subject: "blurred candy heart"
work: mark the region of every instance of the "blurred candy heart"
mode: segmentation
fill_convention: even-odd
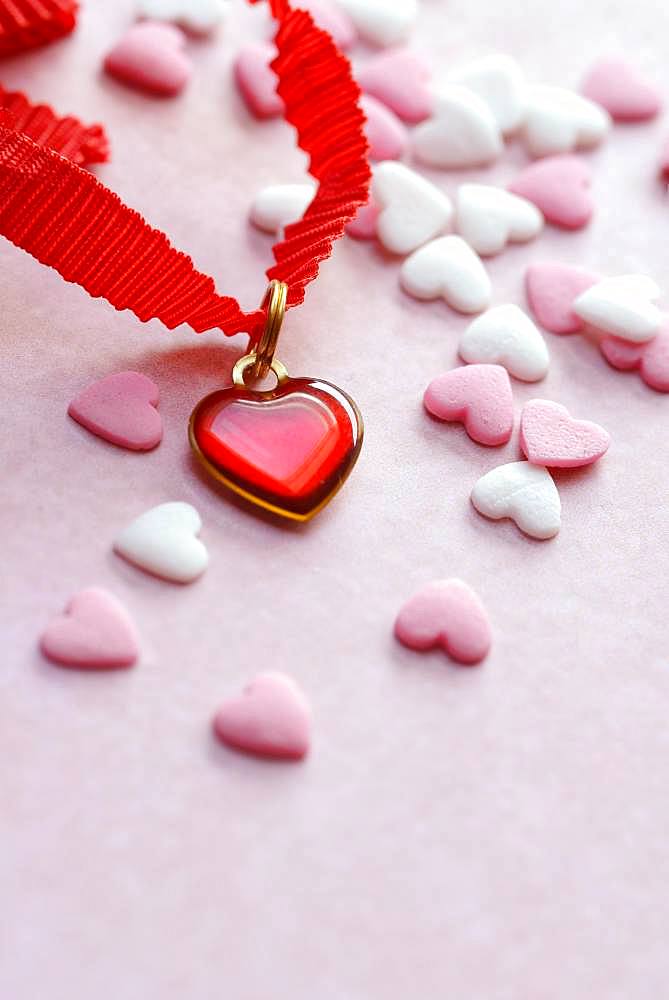
[[[502,465],[492,470],[478,480],[471,494],[472,505],[483,515],[495,521],[510,517],[525,534],[540,540],[552,538],[558,533],[561,521],[561,505],[558,491],[550,474],[545,468],[521,461]]]
[[[351,19],[344,11],[328,0],[300,0],[298,8],[306,10],[311,14],[317,26],[331,35],[339,49],[347,51],[357,40],[357,32]]]
[[[277,53],[275,47],[269,43],[247,45],[239,51],[234,64],[234,75],[239,90],[249,109],[257,118],[266,119],[280,116],[283,111],[283,102],[276,92],[277,78],[270,65]]]
[[[593,66],[584,79],[581,90],[586,97],[605,108],[615,121],[630,122],[647,120],[656,116],[662,108],[662,100],[659,91],[642,77],[640,73],[623,58],[619,56],[611,56],[602,59]]]
[[[429,181],[401,163],[385,162],[374,168],[371,189],[371,195],[375,203],[380,209],[376,223],[377,236],[385,248],[391,252],[402,255],[408,254],[448,228],[452,213],[452,204],[449,198]]]
[[[182,91],[191,76],[192,64],[184,50],[185,34],[175,26],[163,23],[146,21],[132,26],[106,57],[104,64],[106,72],[128,85],[162,96],[173,96]]]
[[[451,82],[463,85],[477,93],[487,104],[502,133],[506,135],[515,132],[523,123],[526,109],[526,85],[524,75],[519,65],[512,57],[502,54],[493,54],[477,60],[453,71],[448,78]]]
[[[378,217],[380,213],[381,209],[371,198],[368,204],[359,209],[355,218],[347,224],[346,229],[347,234],[357,239],[364,240],[370,240],[375,238]]]
[[[408,134],[406,128],[397,116],[386,106],[371,96],[363,95],[360,105],[366,117],[365,133],[369,144],[369,159],[382,161],[399,159],[405,152],[408,140]]]
[[[138,16],[158,21],[170,21],[178,24],[187,30],[195,34],[206,34],[212,31],[222,20],[227,11],[229,4],[228,0],[139,0],[137,10]]]
[[[431,72],[417,53],[407,48],[398,48],[370,59],[356,73],[356,79],[363,91],[381,101],[403,120],[413,124],[423,121],[431,114],[433,107],[433,99],[430,84]]]
[[[67,414],[92,433],[118,446],[138,451],[151,450],[161,442],[163,431],[162,419],[156,409],[159,399],[159,389],[149,378],[139,373],[129,371],[110,375],[90,385],[71,402]]]
[[[590,148],[599,144],[606,136],[610,128],[611,120],[607,112],[592,101],[564,88],[542,85],[534,85],[528,89],[527,114],[523,134],[529,152],[536,157],[565,153],[581,148]]]
[[[412,143],[415,155],[424,164],[435,167],[456,168],[483,166],[494,162],[502,152],[503,144],[498,124],[485,101],[474,92],[460,85],[450,84],[440,90],[435,96],[432,116],[417,126],[413,134]]]
[[[530,165],[520,172],[507,189],[534,203],[548,222],[566,229],[575,230],[587,225],[593,215],[594,205],[590,190],[592,178],[590,167],[580,158],[568,154],[546,158]]]
[[[488,654],[491,644],[491,628],[485,608],[476,594],[469,586],[459,579],[449,579],[433,582],[414,595],[400,610],[395,623],[395,636],[402,644],[414,650],[423,651],[440,646],[446,653],[459,662],[468,665],[479,663]]]
[[[513,304],[508,304],[494,307],[475,319],[464,332],[459,343],[459,353],[462,359],[469,364],[476,363],[502,365],[510,374],[523,381],[532,382],[540,380],[546,375],[549,365],[549,354],[544,338],[533,322],[520,308]]]
[[[624,371],[639,370],[642,379],[652,388],[660,392],[669,392],[669,323],[665,317],[662,328],[651,341],[642,344],[634,343],[609,336],[603,338],[599,344],[601,352],[612,367]]]
[[[311,734],[311,710],[306,698],[295,682],[285,675],[274,671],[258,675],[244,690],[241,696],[225,701],[214,718],[214,730],[220,741],[236,749],[260,756],[283,759],[296,760],[303,758],[309,750]]]
[[[522,451],[532,464],[550,467],[573,468],[593,464],[609,449],[610,437],[607,431],[597,423],[572,418],[565,406],[548,400],[536,399],[525,403],[521,414],[520,439]]]
[[[541,212],[529,201],[501,188],[478,184],[464,184],[459,187],[456,196],[455,229],[480,256],[492,256],[501,252],[509,242],[524,243],[536,237],[543,228],[544,221]]]
[[[149,510],[138,517],[119,534],[114,543],[115,552],[139,568],[160,578],[179,583],[189,583],[198,578],[206,569],[209,561],[207,550],[197,536],[202,526],[199,514],[191,505],[181,502],[167,502]]]
[[[581,269],[558,263],[545,263],[528,266],[525,278],[526,292],[529,305],[538,323],[546,329],[556,334],[570,334],[583,330],[584,322],[573,310],[573,303],[582,292],[594,285],[601,279],[598,275]]]
[[[418,10],[417,0],[392,0],[392,4],[385,0],[337,0],[338,4],[351,19],[355,27],[363,39],[376,45],[385,46],[397,45],[407,40],[412,31],[416,21]]]
[[[109,669],[132,666],[139,656],[137,632],[126,611],[113,595],[99,588],[88,588],[75,595],[68,604],[64,613],[53,619],[42,635],[40,644],[43,654],[54,662],[66,667]]]
[[[263,189],[256,195],[250,211],[250,220],[258,228],[265,232],[275,235],[281,234],[287,225],[300,219],[313,199],[315,192],[315,187],[312,183],[272,185]]]
[[[658,333],[662,322],[662,314],[653,301],[661,296],[661,291],[653,280],[644,275],[631,274],[603,279],[579,295],[572,305],[573,310],[583,321],[601,332],[640,344],[651,339]]]
[[[460,236],[445,236],[434,240],[421,247],[405,260],[400,273],[401,286],[413,297],[423,300],[430,300],[442,297],[452,308],[464,313],[478,313],[489,305],[492,289],[490,279],[481,260],[466,242]]]
[[[433,380],[426,389],[424,396],[424,405],[432,415],[442,420],[462,422],[468,435],[476,442],[489,446],[505,444],[511,437],[514,419],[512,390],[507,371],[499,365],[483,364],[473,364],[447,371]]]

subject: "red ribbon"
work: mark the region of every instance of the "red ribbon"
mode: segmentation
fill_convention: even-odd
[[[77,0],[4,0],[0,5],[0,56],[11,55],[28,49],[46,44],[71,32],[75,28],[78,5]]]
[[[0,123],[0,234],[96,297],[105,297],[117,310],[130,309],[143,321],[158,317],[169,329],[186,322],[197,332],[219,327],[226,335],[247,331],[253,342],[259,336],[265,319],[260,309],[246,314],[234,298],[217,294],[213,279],[197,271],[189,257],[174,248],[163,233],[155,229],[96,178],[12,124]],[[368,200],[370,176],[363,114],[358,106],[359,89],[352,78],[350,66],[327,33],[316,27],[310,14],[291,7],[287,0],[270,0],[271,11],[279,22],[275,40],[278,54],[272,65],[278,77],[278,92],[284,102],[286,119],[295,126],[299,146],[310,156],[309,172],[319,181],[318,191],[302,219],[286,228],[285,238],[273,248],[276,262],[266,275],[288,283],[288,307],[302,303],[306,285],[317,276],[320,261],[330,256],[334,241],[343,235],[346,224]]]

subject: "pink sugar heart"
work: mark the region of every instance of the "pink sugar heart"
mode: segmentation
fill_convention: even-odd
[[[184,51],[186,37],[183,31],[172,25],[159,22],[144,21],[132,26],[108,54],[103,65],[106,72],[127,84],[159,95],[170,96],[178,94],[185,86],[191,75],[192,63]]]
[[[357,40],[357,32],[353,23],[347,14],[328,0],[300,0],[298,8],[306,10],[311,14],[317,26],[326,31],[332,36],[337,46],[343,51],[349,50]]]
[[[69,404],[68,415],[94,434],[116,445],[137,451],[151,450],[161,442],[163,431],[162,420],[156,409],[159,399],[158,387],[147,377],[137,372],[127,371],[110,375],[90,385]]]
[[[418,651],[425,651],[439,646],[454,659],[466,665],[476,664],[485,658],[491,647],[491,629],[487,613],[476,593],[466,584],[457,578],[432,582],[412,597],[401,609],[395,623],[395,636],[405,646]]]
[[[70,601],[64,613],[53,619],[41,636],[40,647],[45,656],[59,665],[70,667],[111,669],[132,666],[139,656],[138,640],[135,628],[125,609],[110,593],[98,588],[88,588],[75,595]]]
[[[520,435],[521,448],[530,463],[544,467],[575,468],[595,463],[609,449],[610,437],[607,431],[597,423],[572,418],[567,408],[560,404],[542,399],[533,399],[524,405],[521,416]]]
[[[418,123],[429,117],[433,109],[433,98],[429,83],[431,75],[425,63],[414,51],[404,48],[397,48],[369,60],[357,73],[357,80],[362,90],[381,101],[403,120],[410,123]]]
[[[559,155],[540,160],[526,167],[509,186],[508,190],[533,202],[540,210],[549,223],[572,230],[584,227],[591,219],[594,207],[590,191],[592,175],[587,163],[579,157],[568,155]]]
[[[669,185],[669,141],[666,141],[662,150],[659,166],[659,174],[660,180]]]
[[[369,144],[369,155],[371,159],[381,161],[399,159],[407,149],[408,137],[407,129],[396,115],[382,103],[370,96],[364,95],[361,100],[361,107],[367,119],[365,131]]]
[[[283,102],[276,91],[277,78],[270,65],[278,53],[272,44],[254,44],[246,46],[240,50],[234,64],[234,73],[237,86],[249,109],[257,118],[266,119],[280,116],[283,111]]]
[[[222,705],[214,719],[214,729],[217,736],[222,742],[237,749],[261,756],[290,759],[301,759],[307,754],[310,744],[311,722],[311,710],[306,698],[295,682],[286,675],[276,672],[259,674],[244,690],[241,696],[229,700]]]
[[[577,297],[600,280],[598,275],[581,269],[557,263],[545,263],[528,266],[525,279],[527,299],[535,318],[545,329],[558,334],[570,334],[583,330],[584,324],[580,317],[573,312],[572,306]]]
[[[669,392],[669,320],[667,320],[656,336],[648,342],[639,344],[629,342],[613,336],[604,337],[599,344],[601,352],[612,367],[624,371],[639,370],[641,376],[648,386],[660,392]]]
[[[662,103],[659,91],[640,75],[638,71],[622,57],[614,56],[602,59],[593,66],[584,79],[581,90],[584,95],[606,109],[614,120],[625,122],[643,121],[655,117],[661,109]]]
[[[463,422],[468,435],[477,442],[491,447],[507,443],[512,434],[514,417],[512,388],[507,370],[501,366],[489,364],[472,364],[445,372],[430,383],[424,395],[424,405],[432,415],[442,420]]]
[[[357,239],[366,240],[374,239],[376,235],[378,217],[381,211],[380,207],[375,203],[370,200],[368,204],[359,209],[355,218],[347,224],[346,229],[347,234]]]

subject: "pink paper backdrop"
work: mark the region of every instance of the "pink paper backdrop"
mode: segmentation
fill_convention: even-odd
[[[594,470],[559,475],[564,527],[555,542],[537,543],[479,517],[468,504],[469,489],[484,470],[518,457],[517,443],[490,451],[423,415],[420,396],[429,378],[455,363],[457,338],[466,323],[441,304],[416,304],[399,291],[397,263],[350,239],[341,245],[283,335],[281,356],[292,372],[327,377],[352,392],[366,415],[364,454],[345,492],[312,525],[285,529],[241,511],[200,476],[189,455],[185,427],[193,402],[225,381],[242,342],[143,325],[66,283],[2,242],[2,615],[0,995],[7,1000],[215,1000],[405,1000],[409,997],[491,1000],[645,1000],[666,995],[669,853],[667,847],[669,752],[667,399],[648,390],[635,375],[616,375],[583,338],[550,338],[552,371],[540,387],[515,386],[517,403],[540,394],[604,424],[614,436],[610,454]],[[304,165],[284,124],[254,124],[233,89],[229,67],[238,45],[262,34],[264,12],[238,3],[218,41],[192,44],[196,73],[187,94],[175,101],[150,100],[100,76],[101,57],[131,18],[132,0],[87,0],[77,35],[51,49],[2,64],[0,79],[109,128],[114,156],[98,174],[249,307],[261,298],[270,244],[245,221],[250,199],[263,183],[300,179]],[[669,90],[666,50],[669,13],[651,0],[618,8],[603,0],[502,4],[425,0],[416,42],[442,73],[454,62],[498,47],[519,57],[531,79],[573,85],[594,57],[619,46]],[[526,263],[556,257],[612,273],[641,269],[669,288],[667,201],[653,174],[667,124],[660,123],[620,128],[591,160],[596,169],[597,220],[575,237],[549,231],[530,248],[510,250],[490,265],[496,303],[520,301]],[[219,700],[265,667],[288,670],[307,691],[316,713],[314,752],[302,767],[247,760],[215,744],[208,725]],[[35,650],[40,629],[77,588],[106,585],[128,605],[140,626],[145,653],[137,670],[95,677],[48,666]],[[439,654],[416,656],[394,644],[390,627],[399,604],[423,582],[450,574],[464,577],[481,593],[494,623],[494,650],[483,668],[461,671]],[[131,455],[98,441],[65,417],[69,399],[93,378],[130,366],[151,375],[161,387],[166,440],[154,454]],[[201,581],[187,589],[158,582],[122,563],[110,550],[117,530],[154,503],[176,499],[193,502],[201,512],[212,565]],[[473,175],[504,183],[524,158],[513,145],[498,168]],[[438,181],[452,191],[460,177],[444,173]]]

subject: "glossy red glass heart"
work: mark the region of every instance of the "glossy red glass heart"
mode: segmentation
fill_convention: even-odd
[[[304,378],[287,378],[270,391],[257,391],[236,386],[214,392],[199,403],[190,419],[190,440],[197,457],[213,476],[246,499],[283,516],[297,520],[307,520],[324,507],[342,485],[356,461],[362,444],[363,432],[362,419],[356,404],[341,390],[326,381]]]

